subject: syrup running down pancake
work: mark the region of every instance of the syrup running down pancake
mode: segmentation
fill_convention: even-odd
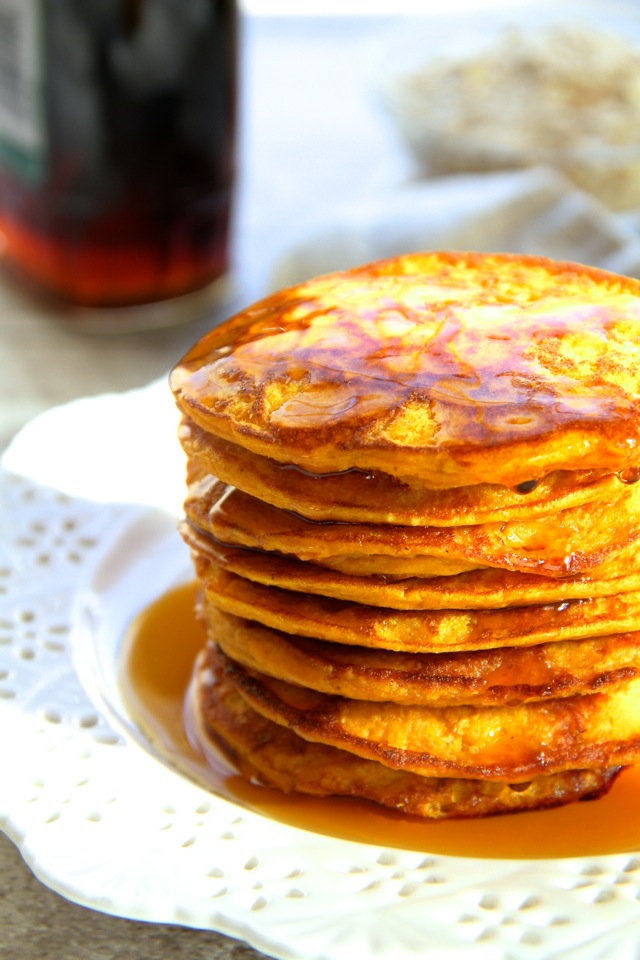
[[[199,611],[210,640],[193,670],[199,735],[224,747],[244,773],[287,791],[358,796],[427,817],[484,815],[555,805],[603,793],[621,768],[640,757],[640,487],[633,486],[640,476],[640,282],[579,265],[499,254],[424,253],[407,255],[307,281],[264,299],[206,335],[172,371],[171,385],[182,416],[179,434],[188,462],[183,538],[189,544],[202,589]]]

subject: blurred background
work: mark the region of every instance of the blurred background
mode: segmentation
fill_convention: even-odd
[[[0,0],[0,361],[0,444],[42,410],[77,397],[140,386],[164,374],[207,328],[274,288],[307,275],[410,249],[443,247],[518,250],[588,261],[633,274],[639,270],[636,219],[640,203],[640,86],[638,6],[633,2],[557,3],[389,0],[242,0],[232,25],[233,4],[220,0],[115,0],[81,5],[67,1],[42,6],[58,12],[39,25],[26,15],[36,4]],[[153,269],[144,282],[132,279],[139,232],[142,244],[155,243]],[[39,58],[32,38],[45,30],[45,54]],[[120,27],[103,19],[118,10]],[[200,53],[189,52],[195,35]]]

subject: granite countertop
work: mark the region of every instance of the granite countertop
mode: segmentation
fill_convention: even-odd
[[[102,914],[67,901],[41,884],[24,864],[16,847],[8,838],[0,833],[0,954],[4,960],[102,960],[125,956],[130,960],[164,956],[177,960],[251,960],[262,956],[250,947],[217,933],[189,929],[177,926],[131,921]]]

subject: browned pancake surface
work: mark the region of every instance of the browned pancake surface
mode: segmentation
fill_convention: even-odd
[[[210,636],[227,656],[248,668],[302,687],[347,698],[404,704],[433,706],[513,704],[601,691],[626,679],[640,676],[640,633],[616,635],[578,641],[554,642],[526,648],[500,648],[496,650],[429,654],[412,654],[345,645],[286,634],[208,607],[207,623]]]
[[[483,650],[511,646],[524,646],[640,630],[640,593],[633,592],[617,595],[491,610],[400,610],[365,605],[291,591],[254,582],[210,564],[206,571],[205,595],[208,605],[289,633],[331,641],[374,648],[410,652],[438,652]]]
[[[188,417],[184,417],[179,430],[181,442],[194,470],[199,466],[199,475],[207,473],[264,501],[315,520],[360,523],[377,523],[413,526],[455,526],[545,517],[558,511],[598,500],[612,502],[625,494],[625,485],[614,475],[605,471],[562,470],[539,479],[532,478],[514,489],[496,484],[480,483],[468,486],[434,490],[418,482],[408,483],[386,474],[349,470],[339,473],[320,475],[251,452],[238,445],[209,434]]]
[[[615,595],[620,593],[640,590],[640,570],[637,565],[635,545],[620,554],[604,571],[605,564],[597,571],[602,577],[571,577],[556,579],[501,569],[483,569],[451,576],[396,579],[380,576],[361,577],[334,571],[295,559],[254,550],[226,547],[187,522],[181,525],[182,535],[191,548],[199,575],[205,578],[208,567],[212,562],[230,572],[262,584],[348,601],[403,610],[474,609],[493,609],[530,604],[542,604]]]
[[[539,575],[560,578],[597,570],[635,542],[640,534],[640,486],[627,487],[625,496],[613,502],[599,501],[560,511],[544,520],[515,521],[449,528],[340,523],[314,523],[263,502],[208,475],[192,480],[185,504],[185,512],[191,522],[226,544],[288,555],[345,573],[361,576],[378,575],[430,577],[455,574],[485,567],[493,567],[534,572]]]
[[[616,472],[638,465],[640,433],[640,283],[587,267],[535,258],[493,254],[415,253],[315,279],[269,296],[207,334],[172,371],[171,385],[180,408],[207,431],[276,460],[324,473],[357,467],[403,477],[418,477],[436,489],[485,482],[513,486],[559,469],[606,469]]]
[[[393,770],[373,760],[363,759],[335,748],[310,742],[255,712],[243,698],[210,651],[210,656],[196,672],[195,723],[203,740],[211,740],[229,753],[245,776],[286,792],[294,791],[319,796],[347,796],[363,798],[408,814],[428,818],[464,818],[551,807],[601,795],[609,789],[619,771],[614,767],[599,771],[580,770],[537,777],[526,784],[511,784],[469,779],[423,777],[407,771]]]
[[[513,782],[525,781],[540,774],[635,763],[640,756],[640,680],[632,679],[602,693],[509,706],[467,706],[429,707],[364,701],[331,696],[287,683],[243,667],[219,653],[232,680],[249,704],[265,717],[291,729],[305,739],[334,746],[361,757],[376,760],[394,769],[408,770],[427,776],[464,777]]]

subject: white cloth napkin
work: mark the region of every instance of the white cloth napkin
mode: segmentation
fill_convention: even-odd
[[[552,168],[538,167],[523,171],[453,176],[406,184],[373,200],[361,201],[336,214],[313,234],[302,237],[276,265],[271,283],[274,289],[320,274],[350,267],[372,260],[418,250],[468,250],[523,253],[577,261],[621,273],[640,277],[640,236],[625,221],[588,194],[574,187],[562,174]]]

